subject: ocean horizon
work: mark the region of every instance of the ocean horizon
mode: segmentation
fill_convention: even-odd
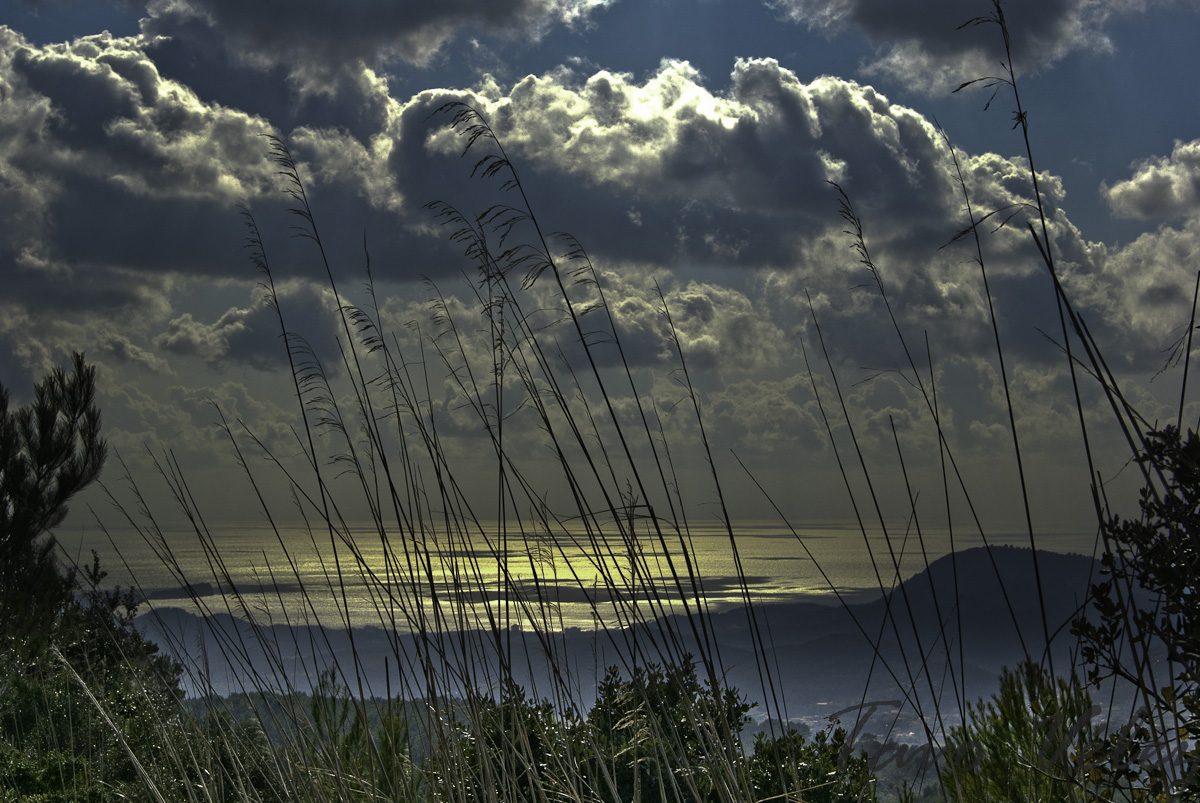
[[[300,622],[331,627],[381,627],[407,633],[437,619],[457,630],[500,625],[555,630],[619,625],[631,615],[626,606],[639,604],[650,617],[682,613],[701,602],[714,613],[744,605],[748,596],[756,603],[867,601],[948,553],[985,545],[984,538],[965,530],[923,529],[921,538],[900,529],[864,535],[854,524],[825,522],[791,531],[778,522],[734,521],[734,542],[718,522],[691,527],[689,533],[651,533],[642,523],[632,540],[615,533],[589,534],[581,528],[565,528],[553,535],[489,521],[470,534],[429,530],[416,537],[381,536],[367,524],[354,525],[336,534],[242,523],[213,529],[203,538],[186,528],[164,528],[153,536],[111,529],[106,536],[59,540],[66,552],[78,560],[95,548],[107,573],[105,584],[131,588],[155,609],[176,609],[203,615],[221,613],[264,622]],[[1043,536],[1036,541],[1039,549],[1092,556],[1095,532],[1076,531]],[[985,543],[996,546],[1030,546],[1027,533],[989,533]]]

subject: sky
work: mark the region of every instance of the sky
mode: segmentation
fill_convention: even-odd
[[[459,358],[486,372],[489,348],[473,262],[427,204],[441,200],[471,217],[516,196],[470,170],[491,144],[486,139],[466,156],[442,104],[466,102],[491,125],[544,232],[569,231],[594,266],[637,386],[677,459],[676,489],[698,516],[712,517],[718,503],[701,446],[707,436],[732,517],[846,522],[855,516],[837,458],[868,518],[867,475],[890,519],[905,520],[915,505],[927,526],[971,516],[960,491],[944,494],[937,430],[918,382],[936,390],[943,432],[978,512],[990,529],[1023,527],[1016,464],[995,341],[973,240],[953,240],[968,223],[963,188],[977,216],[997,212],[980,231],[1037,532],[1090,527],[1089,476],[1049,278],[1026,226],[1034,193],[1011,88],[960,84],[1004,72],[999,26],[962,24],[994,12],[983,0],[458,0],[430,4],[364,0],[3,0],[0,16],[0,380],[22,404],[38,378],[79,350],[96,366],[110,460],[103,481],[119,497],[127,469],[162,516],[173,506],[154,462],[173,461],[213,522],[261,521],[261,512],[218,418],[245,428],[286,467],[304,475],[296,395],[278,319],[246,246],[245,208],[253,214],[272,270],[278,307],[328,373],[331,396],[353,408],[338,301],[365,306],[368,256],[382,333],[421,373],[455,475],[486,515],[497,479],[489,439],[454,383]],[[1191,0],[1011,0],[1003,6],[1055,259],[1065,287],[1135,405],[1150,422],[1175,420],[1182,368],[1158,372],[1188,324],[1200,242],[1200,84],[1200,8]],[[545,435],[510,376],[507,448],[522,457],[532,493],[566,516],[570,508]],[[1130,500],[1128,454],[1100,395],[1085,378],[1082,393],[1097,465],[1118,506]],[[292,152],[328,257],[328,273],[312,241],[300,237],[268,138],[279,137]],[[570,367],[587,368],[577,337],[554,321],[566,308],[545,272],[525,293]],[[241,439],[278,516],[292,510],[279,469]],[[861,265],[831,181],[841,187],[858,215],[876,273]],[[67,528],[119,517],[97,488],[77,502]],[[688,402],[662,301],[675,325],[705,426],[701,433]],[[612,383],[617,417],[634,420],[628,384]],[[604,375],[617,371],[615,350],[597,347]],[[460,351],[446,345],[447,319],[465,339]],[[584,285],[567,292],[581,306],[596,292]]]

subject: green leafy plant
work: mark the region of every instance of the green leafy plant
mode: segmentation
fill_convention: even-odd
[[[809,803],[841,803],[876,801],[876,781],[867,755],[861,751],[855,752],[844,729],[838,726],[830,730],[819,731],[810,737],[791,729],[775,737],[762,732],[757,736],[747,769],[758,801],[783,799],[805,801]]]
[[[953,728],[946,742],[940,769],[941,782],[952,799],[980,803],[1028,803],[1103,799],[1102,791],[1114,788],[1108,770],[1098,723],[1092,720],[1100,712],[1078,681],[1052,677],[1046,669],[1030,661],[1001,673],[999,691],[988,700],[968,705],[963,725]]]
[[[652,803],[717,801],[726,799],[739,784],[741,754],[740,735],[751,707],[734,688],[716,688],[701,681],[689,656],[678,664],[637,668],[627,677],[612,667],[597,685],[597,701],[585,720],[589,738],[595,741],[592,753],[585,761],[585,773],[605,801],[644,800]]]

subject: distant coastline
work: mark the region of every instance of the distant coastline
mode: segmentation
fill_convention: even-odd
[[[899,662],[903,656],[926,655],[931,673],[950,649],[965,658],[964,679],[969,700],[993,693],[1001,667],[1016,665],[1028,652],[1037,660],[1044,647],[1039,601],[1032,579],[1032,551],[1019,547],[974,548],[939,559],[896,589],[888,598],[863,592],[843,606],[823,601],[765,602],[754,609],[760,625],[770,636],[770,663],[777,668],[775,682],[793,717],[815,726],[837,709],[859,703],[867,689],[869,699],[893,699],[902,694],[874,658]],[[352,634],[344,628],[303,624],[302,616],[253,627],[225,612],[205,618],[170,606],[141,616],[139,625],[164,647],[184,651],[186,663],[205,666],[207,689],[188,688],[191,693],[240,691],[239,674],[251,667],[267,679],[280,667],[312,666],[314,661],[362,675],[364,689],[381,696],[385,688],[400,688],[397,665],[417,653],[416,636],[375,626],[355,628]],[[1095,578],[1096,565],[1088,556],[1038,551],[1047,617],[1059,634],[1083,604],[1087,587]],[[744,606],[711,613],[708,622],[731,684],[753,702],[764,697]],[[638,638],[653,644],[656,624],[652,622],[636,631],[597,632],[573,627],[548,635],[561,656],[568,656],[580,685],[581,705],[589,706],[588,686],[613,660],[612,639]],[[533,693],[548,687],[544,661],[545,639],[514,626],[509,642],[515,654],[509,658],[518,682]],[[892,617],[903,639],[883,639],[878,657],[863,632],[877,637],[885,617]],[[487,661],[488,640],[476,632],[461,642],[480,644]],[[204,584],[195,584],[193,591],[216,591]],[[289,682],[301,683],[305,673],[295,673]],[[241,645],[236,656],[229,651],[229,644]],[[154,601],[179,599],[164,593]],[[431,637],[453,641],[453,633]],[[675,632],[688,632],[676,623]]]

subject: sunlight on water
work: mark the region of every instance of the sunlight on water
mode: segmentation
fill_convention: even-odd
[[[634,537],[622,537],[617,526],[599,536],[580,527],[550,533],[491,523],[482,531],[382,537],[365,525],[352,536],[291,530],[278,535],[264,526],[238,526],[215,532],[206,544],[189,531],[165,531],[163,542],[151,545],[135,533],[114,533],[113,544],[86,539],[63,546],[80,554],[96,547],[112,583],[135,586],[158,608],[197,609],[185,589],[189,584],[204,613],[226,613],[267,623],[379,626],[396,630],[454,630],[478,627],[593,628],[600,619],[612,627],[696,609],[701,599],[712,612],[744,604],[744,586],[756,603],[805,600],[835,603],[838,595],[856,602],[879,594],[880,582],[888,589],[900,578],[908,578],[950,551],[950,534],[943,530],[918,538],[874,533],[867,539],[856,527],[829,524],[801,529],[798,536],[777,523],[747,521],[736,523],[734,540],[716,523],[682,533],[652,531],[645,522],[636,522]],[[1041,538],[1040,547],[1062,552],[1092,553],[1094,534],[1074,533]],[[1025,534],[989,536],[989,543],[1028,546]],[[981,545],[981,539],[956,533],[954,544],[959,550]]]

